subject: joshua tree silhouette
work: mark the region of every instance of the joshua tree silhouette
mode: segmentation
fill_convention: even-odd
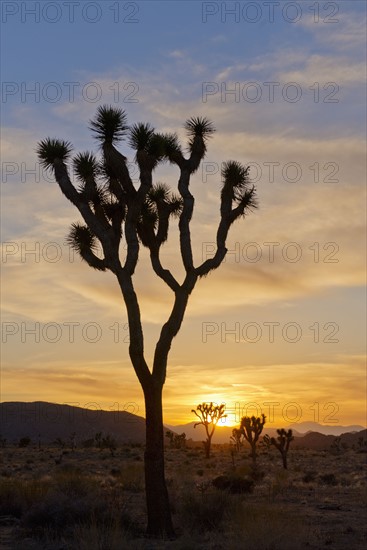
[[[250,443],[251,449],[251,456],[254,464],[256,464],[257,453],[256,452],[256,446],[266,420],[266,416],[262,413],[261,417],[256,417],[254,416],[250,417],[246,416],[241,419],[240,430],[245,439]]]
[[[276,440],[273,436],[271,439],[271,444],[275,446],[279,451],[281,455],[284,469],[287,469],[287,456],[290,444],[294,439],[292,433],[292,429],[287,430],[283,429],[278,429],[277,431],[278,435]]]
[[[211,443],[214,432],[217,425],[220,419],[226,417],[224,404],[219,405],[214,405],[212,401],[209,405],[209,403],[203,403],[198,405],[196,410],[191,411],[198,417],[200,421],[195,424],[194,428],[199,425],[204,425],[206,431],[207,439],[203,442],[206,456],[206,458],[210,458]]]
[[[77,207],[86,224],[73,223],[68,240],[90,267],[102,271],[110,270],[117,278],[127,310],[130,342],[129,353],[131,361],[144,393],[146,416],[145,482],[148,520],[147,533],[153,536],[174,536],[164,472],[164,436],[162,414],[162,392],[166,377],[168,355],[174,338],[180,329],[190,295],[198,279],[220,266],[227,252],[226,241],[229,230],[234,221],[243,216],[256,206],[255,188],[249,182],[248,169],[234,160],[223,164],[219,223],[216,238],[216,250],[213,256],[195,267],[191,242],[190,225],[194,207],[194,199],[189,187],[191,177],[198,169],[207,149],[207,141],[214,131],[213,125],[207,118],[195,117],[186,120],[185,127],[188,137],[188,157],[184,156],[177,135],[157,133],[149,123],[138,123],[128,127],[126,114],[122,109],[101,105],[89,126],[101,147],[102,159],[99,163],[94,153],[78,153],[73,160],[74,171],[79,182],[78,188],[71,181],[67,166],[72,150],[71,144],[66,141],[47,138],[38,144],[37,153],[44,167],[52,169],[62,193]],[[163,326],[155,349],[153,363],[150,370],[145,358],[143,332],[139,304],[132,279],[138,262],[140,244],[148,248],[153,272],[163,280],[173,293],[173,306],[167,321]],[[180,284],[171,271],[163,267],[160,255],[161,247],[168,237],[170,219],[178,217],[181,257],[185,272],[184,281]],[[178,167],[178,195],[173,194],[167,184],[153,184],[153,172],[162,161],[168,161]],[[140,172],[140,184],[134,187],[127,165],[127,159],[116,149],[115,144],[127,137],[129,144],[135,152],[135,159]],[[126,245],[126,256],[123,262],[120,257],[119,249],[122,239]]]

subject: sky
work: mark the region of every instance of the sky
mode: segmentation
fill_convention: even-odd
[[[218,221],[222,162],[235,159],[250,167],[250,175],[257,188],[259,209],[234,224],[227,241],[228,254],[222,266],[197,284],[189,303],[183,325],[171,348],[164,394],[164,422],[180,425],[195,420],[191,410],[202,402],[226,403],[228,425],[237,425],[242,415],[266,413],[269,427],[281,427],[293,422],[314,421],[331,425],[366,424],[366,378],[365,205],[366,157],[365,153],[366,3],[358,0],[335,2],[286,2],[114,1],[92,2],[82,1],[1,2],[2,39],[1,166],[1,326],[2,330],[1,400],[67,403],[92,409],[125,410],[144,416],[144,403],[141,389],[129,360],[127,314],[117,283],[111,273],[98,273],[81,261],[65,242],[71,222],[80,221],[80,215],[61,193],[51,174],[40,169],[35,151],[39,141],[49,136],[71,141],[75,152],[97,149],[87,125],[99,106],[106,104],[125,109],[130,123],[149,122],[160,132],[177,132],[185,147],[184,121],[193,116],[207,116],[218,130],[208,144],[207,154],[190,187],[196,201],[192,232],[196,266],[212,254]],[[146,251],[141,249],[135,283],[141,306],[147,360],[151,363],[155,342],[172,306],[172,291],[152,273]],[[162,257],[165,265],[182,281],[177,229],[173,227]],[[166,164],[156,169],[155,180],[177,187],[178,171]],[[131,176],[138,185],[138,172],[126,141],[118,146],[128,158]]]

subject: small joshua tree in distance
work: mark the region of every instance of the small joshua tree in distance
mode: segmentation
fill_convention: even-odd
[[[210,458],[211,443],[214,432],[217,425],[220,419],[228,417],[225,413],[225,404],[218,405],[214,405],[213,402],[207,403],[203,403],[198,405],[196,409],[191,411],[193,413],[198,417],[200,421],[195,424],[194,428],[199,425],[204,425],[206,431],[207,439],[203,442],[205,451],[206,458]]]
[[[275,446],[279,451],[282,457],[283,465],[284,469],[287,469],[287,456],[289,448],[291,441],[295,439],[292,434],[292,428],[287,431],[284,429],[278,429],[277,431],[278,435],[276,440],[273,436],[271,439],[271,444]]]
[[[242,445],[242,437],[243,435],[240,429],[236,428],[235,427],[232,431],[232,435],[230,438],[230,443],[234,446],[236,451],[239,452]]]
[[[256,459],[257,455],[256,450],[256,446],[266,420],[266,416],[262,413],[261,417],[254,417],[256,416],[248,417],[242,417],[240,426],[240,430],[245,439],[250,443],[251,449],[251,456],[254,464],[256,463]]]
[[[186,434],[184,433],[180,434],[176,434],[170,431],[166,431],[166,436],[169,440],[170,444],[170,448],[179,449],[184,449],[186,446]]]

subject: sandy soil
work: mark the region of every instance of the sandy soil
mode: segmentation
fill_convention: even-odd
[[[110,547],[96,544],[93,548],[108,550],[118,548],[217,549],[295,550],[304,548],[312,550],[330,548],[334,550],[361,550],[367,547],[367,507],[366,454],[350,449],[336,455],[328,451],[290,450],[288,471],[282,468],[280,456],[275,448],[258,456],[258,479],[252,494],[234,495],[236,506],[221,528],[204,529],[200,532],[192,532],[190,516],[182,514],[182,504],[193,498],[199,507],[220,493],[210,483],[217,475],[233,474],[243,477],[251,475],[251,462],[246,449],[232,457],[228,446],[220,445],[214,447],[211,459],[205,459],[202,448],[166,449],[166,475],[178,537],[177,541],[155,542],[141,538]],[[145,515],[143,469],[143,447],[123,447],[118,449],[113,457],[107,450],[87,449],[66,450],[9,447],[1,450],[0,481],[7,483],[16,480],[24,484],[33,480],[52,484],[58,473],[77,469],[107,495],[115,509],[122,508],[129,513],[138,528],[144,529]],[[0,547],[5,550],[24,550],[49,549],[70,550],[78,547],[62,539],[58,544],[36,537],[34,533],[24,529],[22,518],[3,507],[0,518]]]

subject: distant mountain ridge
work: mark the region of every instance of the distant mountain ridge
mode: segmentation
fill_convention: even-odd
[[[117,441],[127,443],[145,443],[145,419],[125,411],[110,411],[96,410],[61,404],[41,402],[8,402],[0,403],[0,430],[1,436],[6,438],[10,442],[17,441],[22,437],[30,437],[34,443],[39,440],[43,443],[53,443],[57,437],[67,441],[73,433],[76,433],[76,443],[94,437],[96,433],[101,432],[105,435],[109,434],[114,437]]]
[[[344,433],[351,432],[358,432],[367,429],[363,426],[359,425],[353,425],[345,426],[333,424],[324,425],[314,422],[308,421],[310,422],[303,422],[290,424],[286,429],[291,429],[296,430],[301,434],[306,434],[309,432],[316,432],[321,433],[325,435],[332,435],[339,436]]]
[[[0,435],[9,442],[16,443],[23,437],[30,437],[33,443],[40,442],[44,444],[53,443],[57,437],[67,442],[74,432],[77,445],[87,439],[92,438],[99,432],[113,436],[119,443],[145,443],[145,418],[123,411],[106,411],[98,409],[86,409],[74,406],[37,401],[39,402],[6,402],[0,403]],[[355,444],[360,436],[365,438],[367,431],[361,426],[356,425],[348,426],[333,426],[323,425],[313,422],[303,422],[298,424],[290,424],[287,429],[291,428],[295,437],[294,446],[308,447],[318,449],[329,448],[337,436],[341,436],[343,441],[348,444]],[[165,425],[165,429],[179,434],[185,432],[186,438],[199,442],[205,440],[205,431],[203,426],[194,427],[195,422],[182,425]],[[213,443],[228,443],[232,434],[233,427],[218,425],[213,438]],[[276,436],[276,427],[272,428],[264,428],[263,435]]]
[[[300,437],[305,436],[310,431],[319,433],[325,435],[339,436],[342,434],[350,432],[359,432],[365,429],[363,426],[356,425],[346,426],[324,425],[314,422],[302,422],[300,423],[294,423],[285,427],[285,429],[292,429],[294,437]],[[173,425],[167,425],[168,428],[177,433],[181,433],[184,432],[188,438],[195,440],[203,440],[205,437],[205,429],[201,424],[194,429],[195,421],[187,424],[177,426]],[[233,427],[222,426],[219,423],[213,437],[213,443],[228,443],[232,433]],[[266,423],[262,433],[262,435],[268,434],[271,438],[277,436],[277,427],[266,427]]]

